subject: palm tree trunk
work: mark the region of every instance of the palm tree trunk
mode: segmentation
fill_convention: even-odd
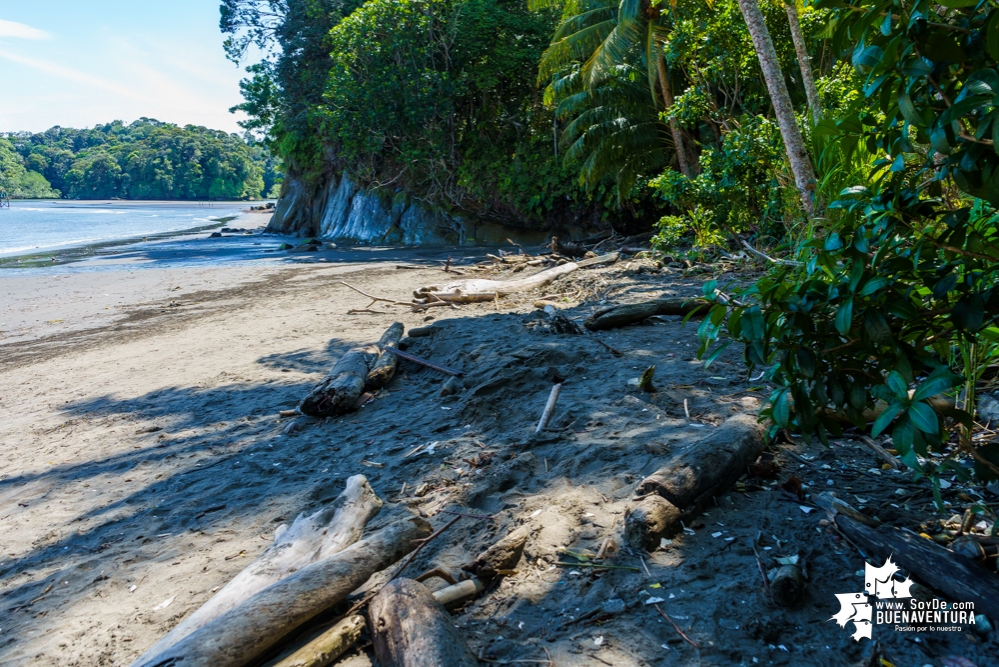
[[[670,118],[669,125],[674,142],[681,173],[688,178],[693,178],[694,174],[686,149],[683,135],[675,119]],[[668,111],[673,106],[673,98],[669,84],[664,57],[658,57],[657,70],[664,103],[664,109]]]
[[[812,194],[815,186],[815,173],[809,155],[805,147],[790,98],[770,35],[759,7],[757,0],[739,0],[739,6],[753,41],[761,66],[762,71],[779,125],[792,172],[801,197],[803,208],[809,219],[815,217],[815,207]]]
[[[811,111],[814,123],[817,124],[822,119],[821,104],[810,62],[810,58],[798,17],[795,5],[795,0],[789,0],[785,6],[788,17],[792,39],[794,44],[809,107]]]

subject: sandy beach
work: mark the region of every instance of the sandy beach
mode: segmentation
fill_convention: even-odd
[[[350,475],[365,474],[385,506],[368,530],[417,511],[439,529],[459,510],[493,517],[464,519],[421,553],[411,569],[456,568],[518,525],[533,530],[524,560],[498,588],[459,611],[454,618],[475,654],[492,661],[552,659],[555,665],[855,665],[864,659],[864,647],[827,619],[838,609],[834,595],[862,586],[863,559],[819,526],[820,514],[803,512],[797,499],[765,481],[753,493],[731,491],[665,549],[643,556],[623,550],[614,562],[624,569],[598,571],[562,565],[566,548],[597,550],[609,536],[621,541],[624,515],[639,480],[736,413],[755,413],[761,402],[733,348],[708,370],[694,356],[693,328],[670,316],[598,336],[625,355],[616,358],[591,335],[552,335],[536,325],[534,298],[555,295],[573,318],[588,316],[594,303],[699,294],[699,279],[646,270],[639,260],[576,273],[534,295],[425,314],[397,308],[382,314],[346,315],[347,309],[368,307],[368,299],[342,286],[342,280],[370,293],[407,301],[416,287],[441,282],[440,259],[466,265],[487,250],[343,249],[212,263],[209,238],[192,241],[190,257],[153,259],[129,269],[136,257],[118,257],[116,267],[60,266],[27,274],[1,273],[0,438],[0,665],[128,665],[269,545],[277,528],[335,498]],[[411,328],[433,324],[436,334],[413,340],[412,352],[465,370],[463,390],[442,398],[443,375],[404,363],[392,384],[358,412],[286,435],[279,411],[292,409],[345,350],[377,339],[393,320]],[[891,485],[851,473],[875,465],[869,451],[845,438],[830,448],[780,445],[778,461],[816,487],[838,484],[886,506],[896,488],[910,488],[909,476],[887,470]],[[770,553],[807,558],[810,577],[806,598],[797,609],[774,608],[765,601],[751,542]],[[955,633],[917,645],[902,637],[884,640],[903,665],[919,665],[955,653],[987,666],[997,645]],[[626,601],[629,611],[593,626],[566,622],[616,597]],[[540,410],[554,381],[565,383],[552,431],[533,434]],[[698,647],[682,639],[643,599],[667,596],[667,610]],[[661,391],[644,395],[628,382],[655,363]],[[372,665],[370,649],[363,645],[338,664]],[[894,511],[903,523],[911,508]]]

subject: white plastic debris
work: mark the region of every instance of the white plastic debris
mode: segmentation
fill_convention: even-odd
[[[135,591],[137,589],[137,585],[132,585],[131,587],[130,585],[129,591],[130,593]]]
[[[601,646],[604,644],[605,640],[603,636],[599,636],[595,638],[594,639],[594,644],[597,646]]]
[[[803,506],[799,506],[802,511],[806,514],[808,514],[813,511],[814,511],[814,508],[801,505]]]
[[[174,600],[177,596],[172,596],[161,603],[154,608],[154,610],[159,610],[167,608]]]
[[[720,532],[716,532],[712,533],[712,537],[715,538],[717,538],[723,535],[723,532],[719,531]]]
[[[644,602],[646,605],[650,605],[660,603],[665,601],[665,599],[658,597],[650,597]]]

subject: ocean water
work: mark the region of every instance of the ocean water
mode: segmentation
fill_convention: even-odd
[[[251,204],[244,202],[201,204],[196,202],[74,201],[23,201],[13,200],[9,208],[0,208],[0,257],[17,256],[104,242],[128,239],[207,226],[224,217],[237,216]]]

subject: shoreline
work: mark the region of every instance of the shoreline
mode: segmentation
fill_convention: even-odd
[[[56,264],[66,264],[115,253],[102,253],[101,250],[169,239],[203,232],[221,227],[242,216],[236,215],[219,219],[211,224],[180,230],[175,230],[122,238],[78,243],[73,243],[41,249],[34,252],[15,251],[11,253],[0,253],[0,269],[34,268]]]
[[[272,211],[251,211],[250,207],[264,203],[268,200],[240,202],[213,202],[157,200],[81,200],[26,199],[15,201],[29,210],[38,210],[31,205],[44,205],[51,210],[78,209],[82,210],[115,209],[122,213],[124,209],[196,209],[208,211],[217,207],[219,214],[210,223],[153,232],[139,233],[132,231],[121,231],[125,235],[114,238],[81,239],[39,247],[35,246],[18,248],[0,252],[0,269],[46,266],[53,262],[68,263],[106,254],[101,250],[148,242],[154,242],[215,229],[233,221],[264,213],[269,221]],[[0,214],[0,223],[5,222],[4,216]]]

